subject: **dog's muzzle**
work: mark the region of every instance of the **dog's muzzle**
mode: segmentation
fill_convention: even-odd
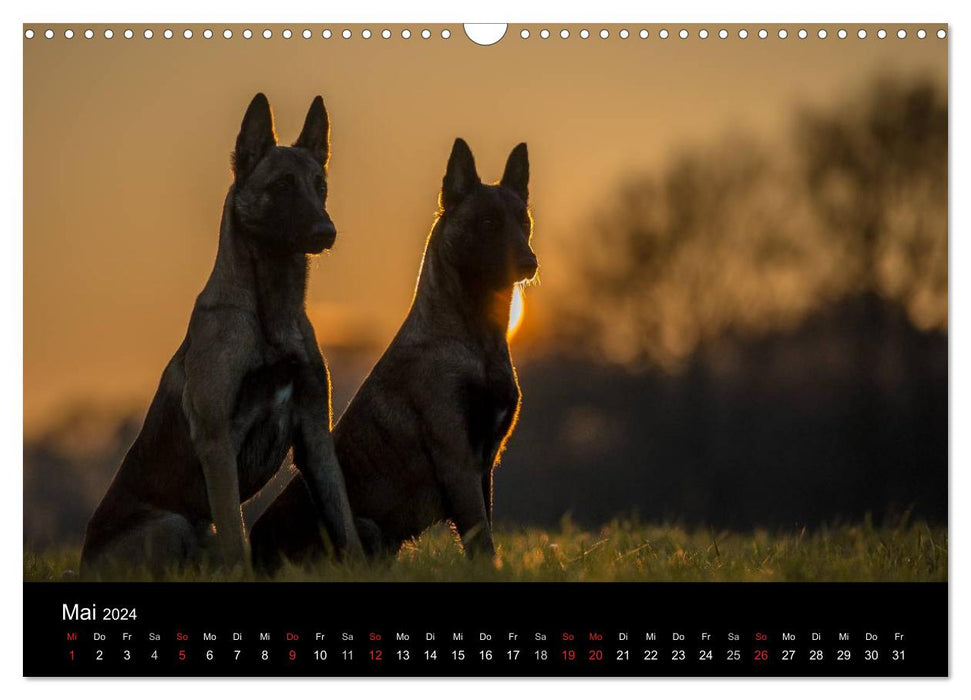
[[[533,279],[538,269],[538,260],[534,254],[531,254],[523,257],[518,261],[516,270],[517,276],[517,281]]]
[[[332,247],[336,239],[337,232],[336,228],[332,222],[329,221],[315,224],[311,230],[310,235],[311,246],[313,250],[311,252],[317,253]]]

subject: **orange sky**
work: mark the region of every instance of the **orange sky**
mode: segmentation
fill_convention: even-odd
[[[483,180],[497,179],[510,149],[521,140],[529,143],[535,248],[542,264],[543,286],[529,290],[528,309],[542,309],[543,299],[568,283],[556,261],[583,242],[583,225],[626,172],[659,166],[673,150],[739,130],[770,134],[784,128],[795,106],[841,99],[879,72],[928,73],[946,78],[947,42],[930,37],[874,39],[838,38],[798,40],[793,26],[784,42],[769,24],[770,38],[658,39],[658,27],[648,26],[650,39],[616,39],[582,39],[538,38],[538,25],[524,41],[515,25],[495,47],[476,47],[454,26],[449,40],[393,37],[349,40],[293,37],[243,39],[201,38],[201,26],[192,25],[196,38],[186,42],[178,25],[175,39],[164,40],[157,26],[154,39],[123,39],[118,25],[112,40],[81,38],[24,40],[24,418],[26,433],[50,422],[63,407],[80,400],[147,405],[164,365],[181,341],[193,302],[211,270],[223,197],[230,182],[229,157],[245,107],[255,91],[265,91],[274,108],[278,133],[285,144],[295,139],[313,95],[322,94],[330,113],[333,137],[328,208],[339,228],[336,248],[313,265],[309,305],[324,346],[363,336],[384,346],[406,312],[449,150],[456,135],[470,142]]]

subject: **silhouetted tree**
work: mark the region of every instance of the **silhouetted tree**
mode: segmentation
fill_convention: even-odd
[[[907,328],[902,317],[880,313],[883,299],[903,307],[911,324],[923,329],[947,329],[947,108],[945,92],[933,81],[923,79],[909,82],[884,78],[875,82],[865,93],[836,109],[807,111],[799,118],[796,132],[807,187],[827,246],[838,252],[845,275],[844,294],[860,296],[865,308],[855,335],[854,361],[861,381],[851,399],[849,425],[853,435],[858,464],[873,489],[885,488],[879,436],[895,419],[886,394],[893,390],[904,403],[918,410],[923,403],[920,358],[913,342],[907,342]],[[890,364],[899,367],[900,381],[889,384],[884,376]],[[912,412],[899,416],[911,421]]]
[[[917,328],[947,328],[947,103],[943,88],[929,79],[903,81],[884,78],[875,82],[862,96],[833,109],[807,111],[800,116],[796,132],[806,184],[828,246],[840,252],[848,293],[880,296],[903,305]]]
[[[816,239],[804,195],[794,181],[794,174],[751,139],[729,138],[716,148],[686,152],[659,175],[647,174],[632,178],[622,187],[610,209],[596,217],[590,248],[585,248],[578,266],[594,304],[585,305],[568,298],[563,314],[574,332],[594,353],[625,364],[659,366],[670,371],[683,369],[691,355],[704,343],[731,333],[760,332],[793,322],[814,306],[831,283],[835,268],[831,253]]]
[[[628,407],[666,435],[656,443],[616,456],[618,466],[629,460],[642,464],[627,472],[629,482],[656,466],[642,455],[670,455],[646,483],[661,484],[672,467],[684,476],[682,509],[724,522],[741,517],[731,501],[719,495],[736,491],[748,476],[760,475],[752,491],[777,500],[788,484],[811,483],[823,511],[855,513],[933,501],[918,482],[941,484],[946,471],[946,383],[947,273],[947,110],[945,92],[929,79],[881,79],[848,102],[797,112],[788,147],[749,138],[727,137],[713,147],[688,149],[658,172],[631,176],[586,231],[576,262],[578,288],[560,295],[561,349],[578,348],[597,364],[617,363],[646,376],[629,382]],[[633,396],[657,368],[669,375],[664,398]],[[557,401],[569,403],[558,383]],[[660,416],[679,418],[665,427]]]
[[[592,233],[577,262],[580,280],[589,293],[565,295],[561,315],[568,333],[588,350],[629,365],[649,364],[677,371],[703,343],[730,334],[757,334],[794,325],[808,313],[843,297],[873,295],[902,305],[918,329],[946,329],[947,249],[946,231],[947,111],[944,92],[929,80],[906,81],[883,79],[876,82],[863,96],[841,106],[805,111],[797,116],[792,149],[771,148],[752,139],[727,136],[717,147],[686,151],[661,172],[636,175],[623,184],[608,209],[592,218]]]

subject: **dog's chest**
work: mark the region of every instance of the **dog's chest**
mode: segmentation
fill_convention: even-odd
[[[255,493],[277,472],[292,442],[294,421],[294,400],[309,360],[305,341],[298,319],[282,315],[269,323],[263,323],[263,343],[260,366],[254,368],[247,375],[237,403],[237,431],[240,437],[238,461],[241,491]]]
[[[265,365],[272,365],[285,360],[303,363],[309,360],[306,349],[304,337],[297,320],[290,318],[263,324],[264,347],[263,352],[263,360]]]
[[[498,447],[507,434],[515,417],[520,397],[519,389],[514,377],[511,364],[503,365],[498,363],[494,365],[486,365],[482,374],[468,385],[465,394],[465,408],[469,441],[474,453],[482,459],[484,468],[491,467]]]
[[[247,376],[237,407],[235,426],[239,436],[238,464],[241,494],[244,499],[261,488],[278,470],[292,441],[292,430],[294,422],[293,405],[296,379],[293,362],[281,361],[274,364],[261,367]]]

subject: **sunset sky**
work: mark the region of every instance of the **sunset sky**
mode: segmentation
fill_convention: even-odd
[[[600,24],[585,41],[572,26],[570,39],[539,39],[540,26],[528,25],[532,37],[524,41],[516,24],[495,47],[476,47],[454,25],[451,38],[422,40],[413,26],[411,39],[381,39],[378,26],[366,41],[355,26],[353,39],[322,39],[317,25],[312,39],[280,37],[281,25],[270,40],[240,37],[243,26],[233,26],[234,39],[201,38],[202,26],[192,25],[196,37],[163,39],[160,26],[151,40],[122,38],[122,26],[113,25],[116,37],[88,39],[36,38],[24,41],[24,425],[27,434],[51,422],[60,411],[77,402],[148,404],[163,367],[181,342],[193,302],[213,266],[222,201],[231,180],[229,158],[246,104],[260,90],[270,98],[282,144],[294,141],[313,96],[323,95],[333,125],[328,208],[339,230],[336,247],[314,263],[308,307],[322,344],[372,343],[384,347],[407,310],[451,144],[458,135],[469,141],[483,180],[497,180],[510,149],[522,140],[529,144],[535,248],[542,267],[542,285],[528,290],[525,327],[533,310],[541,315],[545,298],[569,286],[557,261],[589,242],[584,226],[627,173],[659,167],[673,152],[739,131],[770,135],[785,129],[795,107],[841,100],[878,74],[930,74],[946,80],[947,41],[936,39],[937,26],[927,25],[929,38],[876,39],[876,27],[866,26],[871,38],[838,40],[831,26],[829,38],[798,39],[793,25],[786,40],[777,39],[778,26],[768,25],[769,39],[715,38],[659,39],[657,26],[641,41],[637,24],[628,39],[599,39]]]

